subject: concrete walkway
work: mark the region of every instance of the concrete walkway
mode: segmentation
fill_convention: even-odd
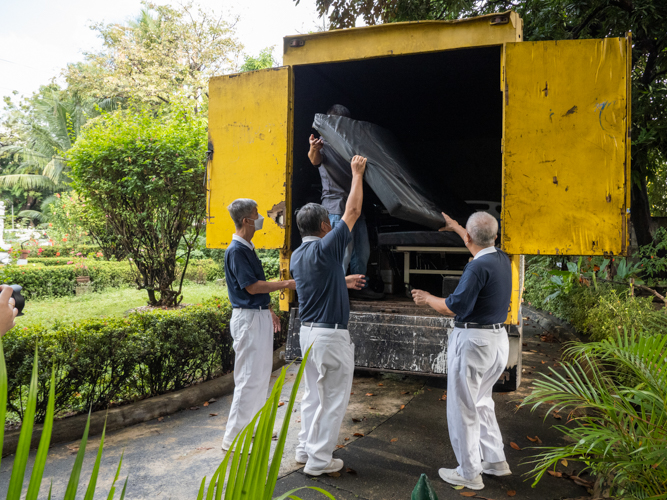
[[[428,475],[441,500],[460,498],[462,491],[454,490],[438,478],[437,468],[456,466],[448,438],[444,394],[444,379],[357,374],[354,381],[353,393],[339,438],[339,448],[335,453],[351,470],[338,475],[312,478],[302,473],[301,465],[294,462],[294,450],[300,423],[299,404],[290,416],[291,425],[275,496],[296,487],[316,485],[330,491],[337,499],[408,500],[421,472]],[[231,401],[231,394],[213,403],[167,417],[110,433],[106,437],[96,498],[106,498],[121,455],[125,452],[120,483],[129,474],[127,499],[195,499],[202,477],[211,475],[223,457],[219,447]],[[497,416],[505,439],[507,457],[515,475],[503,478],[485,477],[486,488],[478,493],[478,497],[499,500],[515,490],[516,498],[541,500],[562,499],[586,495],[586,490],[567,479],[545,476],[534,490],[530,480],[523,476],[531,467],[522,463],[532,454],[527,448],[534,445],[526,438],[538,436],[546,446],[562,444],[562,437],[550,426],[563,423],[550,417],[543,422],[543,413],[530,413],[528,409],[517,410],[516,404],[529,392],[534,376],[559,360],[560,343],[541,342],[542,328],[527,325],[524,331],[524,380],[518,393],[495,394]],[[77,442],[56,445],[50,449],[40,498],[46,498],[50,481],[53,480],[53,499],[63,498],[78,446]],[[96,435],[88,443],[78,498],[83,498],[100,440]],[[0,472],[0,497],[4,496],[8,485],[13,457],[4,458]],[[289,370],[283,396],[286,401],[297,369],[293,366]],[[304,499],[324,498],[320,493],[304,490],[297,494]],[[285,417],[286,405],[279,409],[277,430]],[[523,450],[517,451],[508,445],[515,442]],[[569,464],[568,473],[582,466]]]

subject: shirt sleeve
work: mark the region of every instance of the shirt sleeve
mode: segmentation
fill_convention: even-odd
[[[234,251],[229,261],[230,270],[232,271],[234,279],[236,280],[240,288],[243,289],[259,281],[260,279],[253,270],[248,255],[243,251]]]
[[[328,255],[330,255],[335,259],[342,264],[347,246],[350,242],[351,238],[351,233],[346,223],[341,220],[334,229],[322,238],[322,251]]]
[[[472,311],[483,285],[482,281],[473,269],[467,268],[464,272],[455,291],[446,298],[445,302],[448,308],[458,316],[465,319]]]

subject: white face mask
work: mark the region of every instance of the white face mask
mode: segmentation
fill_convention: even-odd
[[[261,214],[257,214],[259,215],[258,219],[256,219],[254,220],[255,230],[258,231],[262,229],[263,225],[264,218]]]

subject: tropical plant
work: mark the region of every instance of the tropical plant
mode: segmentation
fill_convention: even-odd
[[[271,500],[274,492],[289,426],[290,418],[297,395],[298,389],[311,348],[309,348],[304,356],[295,379],[280,433],[278,434],[276,447],[273,454],[273,459],[269,461],[274,424],[286,375],[286,368],[283,367],[267,401],[263,407],[233,441],[222,462],[212,476],[207,489],[205,476],[202,480],[197,500],[222,499],[223,491],[225,500]],[[335,500],[331,494],[320,488],[311,486],[294,489],[280,496],[276,500],[292,499],[299,500],[293,493],[303,489],[310,489],[320,492],[328,498]],[[255,429],[254,444],[251,445]]]
[[[206,119],[186,108],[175,105],[169,108],[156,111],[134,108],[107,113],[91,121],[69,154],[72,166],[73,185],[88,205],[104,214],[109,228],[118,239],[118,243],[137,267],[137,287],[147,290],[149,305],[176,306],[182,299],[181,290],[190,257],[202,228],[205,215],[204,163],[207,149]],[[185,246],[184,252],[179,253],[179,247]],[[180,264],[179,277],[176,264]],[[172,287],[178,278],[178,286]]]
[[[277,411],[282,404],[279,399],[285,383],[286,371],[285,366],[272,389],[270,397],[260,411],[235,439],[232,446],[213,475],[207,489],[205,476],[202,480],[197,500],[221,499],[224,492],[225,499],[254,500],[263,499],[272,500],[291,418],[284,419],[271,462],[269,457]],[[11,474],[6,500],[20,500],[31,443],[38,389],[38,353],[36,348],[34,358],[28,400]],[[53,426],[55,399],[56,371],[54,366],[51,371],[47,412],[25,500],[36,500],[41,487]],[[81,481],[81,472],[89,433],[90,413],[64,496],[64,500],[74,500]],[[0,422],[5,420],[8,383],[2,341],[0,339]],[[106,429],[105,424],[84,500],[93,500],[100,468]],[[302,363],[295,379],[286,411],[287,417],[292,413],[306,361],[310,352],[310,347],[305,354]],[[294,489],[280,496],[276,500],[294,499],[301,500],[294,493],[303,489],[311,489],[319,492],[331,500],[336,500],[331,494],[319,487],[306,486]],[[107,500],[114,499],[123,459],[122,454]],[[0,458],[2,453],[4,425],[0,429]],[[126,477],[120,499],[124,499],[127,486]],[[257,431],[251,447],[255,427]],[[51,499],[51,487],[47,498]]]
[[[66,154],[76,140],[84,123],[90,118],[99,114],[99,106],[108,106],[110,102],[104,102],[65,91],[56,84],[41,87],[32,97],[25,99],[17,105],[7,99],[5,118],[2,125],[7,130],[3,133],[13,135],[15,139],[0,147],[0,154],[13,158],[15,166],[0,176],[0,187],[11,189],[18,188],[33,194],[28,197],[26,207],[17,215],[42,222],[47,219],[43,213],[46,207],[54,201],[53,192],[69,190],[69,166],[66,159]],[[37,201],[41,201],[41,211],[36,210]]]
[[[560,461],[581,462],[585,470],[589,470],[601,478],[607,478],[614,498],[667,499],[667,335],[641,335],[625,330],[614,337],[600,342],[570,345],[565,352],[562,367],[563,375],[550,367],[550,374],[540,374],[541,378],[534,383],[534,391],[523,401],[522,406],[530,406],[533,410],[543,405],[548,405],[547,416],[554,412],[564,411],[569,413],[568,424],[555,426],[567,439],[565,445],[553,447],[540,447],[532,462],[534,466],[531,472],[536,484],[545,473],[555,470]]]
[[[21,500],[26,468],[31,445],[38,388],[38,358],[36,349],[34,357],[32,373],[27,405],[23,420],[8,487],[7,500]],[[32,470],[25,500],[37,500],[41,485],[53,428],[55,389],[55,368],[51,369],[49,396],[46,417]],[[80,483],[80,476],[84,458],[88,436],[90,421],[89,416],[69,480],[64,499],[69,500],[75,499]],[[0,422],[5,422],[7,395],[7,374],[2,343],[0,339]],[[106,424],[105,424],[93,469],[85,495],[84,500],[93,500],[99,472],[104,443]],[[122,464],[122,454],[116,475],[107,499],[112,500],[115,494],[115,485],[118,479]],[[4,430],[4,423],[0,428],[0,458],[2,453]],[[120,498],[124,500],[127,483],[127,477]],[[51,487],[47,498],[51,499]]]
[[[568,294],[578,281],[580,276],[583,257],[580,256],[577,263],[566,261],[567,271],[561,270],[553,270],[549,272],[550,276],[550,281],[547,286],[547,290],[551,293],[544,299],[544,303],[548,302],[562,294]]]

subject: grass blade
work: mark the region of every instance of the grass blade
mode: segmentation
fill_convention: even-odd
[[[126,492],[127,483],[129,476],[127,476],[125,481],[124,484],[121,494],[120,500],[124,500],[124,499]]]
[[[34,418],[37,398],[38,351],[36,347],[34,358],[33,368],[27,406],[22,423],[20,435],[11,475],[7,496],[7,500],[19,500],[21,495],[26,466],[29,453],[34,422]]]
[[[0,465],[1,463],[2,452],[4,437],[4,426],[6,415],[6,410],[8,387],[8,382],[6,370],[5,358],[3,348],[2,341],[0,338],[0,420],[3,424],[0,428]]]
[[[93,500],[98,476],[103,449],[105,436],[106,424],[106,419],[105,422],[96,459],[91,476],[87,490],[85,495],[84,500]]]
[[[301,381],[308,357],[312,348],[312,344],[306,352],[302,360],[296,377],[294,381],[290,398],[285,414],[285,418],[283,424],[274,453],[264,491],[263,498],[270,500],[276,484],[285,444],[294,404],[296,400],[299,387]]]
[[[90,410],[89,414],[84,432],[71,474],[65,494],[64,500],[75,500],[78,487],[83,460],[87,443],[90,424]]]
[[[26,497],[26,500],[37,500],[43,477],[44,470],[48,453],[53,426],[55,399],[55,366],[53,366],[50,383],[49,396],[46,414],[39,445],[32,471],[31,477]]]
[[[115,493],[115,485],[118,480],[120,473],[124,455],[124,449],[123,451],[120,458],[120,459],[116,474],[107,498],[107,500],[113,500]]]
[[[205,488],[206,475],[204,478],[202,480],[199,492],[197,498],[197,500],[203,500]]]
[[[285,500],[288,498],[299,498],[292,495],[292,494],[300,490],[307,489],[311,489],[317,491],[321,493],[328,498],[332,500],[337,500],[330,493],[323,489],[318,487],[310,486],[302,486],[289,491],[278,497],[273,500]]]
[[[48,499],[46,500],[51,500],[52,494],[52,481],[51,481],[48,495]]]

